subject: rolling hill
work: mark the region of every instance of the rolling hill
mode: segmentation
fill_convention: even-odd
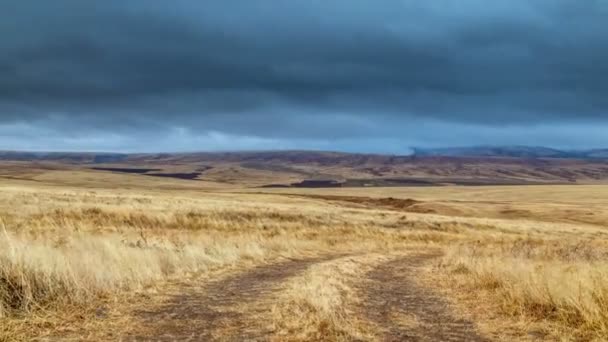
[[[608,181],[608,151],[596,150],[571,152],[539,147],[476,147],[427,150],[416,149],[416,153],[407,156],[313,151],[285,151],[170,153],[148,154],[34,152],[0,152],[0,175],[20,177],[26,165],[29,173],[39,175],[54,169],[69,169],[89,172],[97,174],[108,173],[135,176],[150,176],[172,178],[188,181],[202,180],[227,184],[261,187],[349,187],[376,186],[421,186],[455,184],[460,185],[562,184],[567,183],[595,183]]]

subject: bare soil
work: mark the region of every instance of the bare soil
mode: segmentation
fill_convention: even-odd
[[[383,333],[379,339],[384,341],[488,341],[476,332],[474,324],[470,321],[455,315],[445,299],[431,289],[418,285],[416,279],[419,269],[435,258],[440,256],[440,252],[426,252],[397,258],[381,265],[368,274],[368,280],[359,285],[362,301],[360,312],[377,325]]]
[[[133,341],[268,341],[273,333],[271,322],[263,318],[270,312],[274,296],[284,281],[298,275],[314,264],[343,257],[343,254],[304,259],[292,259],[269,265],[263,265],[235,275],[200,286],[187,284],[160,309],[138,313],[143,321],[144,336],[132,336]],[[440,255],[437,251],[399,257],[378,266],[356,285],[362,302],[356,311],[360,317],[372,323],[377,327],[376,336],[379,341],[488,341],[477,333],[472,322],[455,315],[442,297],[430,289],[417,285],[416,278],[419,268]]]
[[[297,275],[316,263],[326,261],[344,256],[344,254],[305,259],[293,259],[274,264],[259,266],[245,272],[214,282],[202,287],[188,285],[181,294],[177,295],[158,311],[139,313],[143,318],[145,330],[149,331],[149,335],[133,338],[139,341],[263,341],[272,333],[270,322],[259,319],[271,310],[272,301],[268,300],[281,284],[289,278]]]

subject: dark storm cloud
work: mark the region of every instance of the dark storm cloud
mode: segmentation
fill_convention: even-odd
[[[274,1],[161,1],[145,0],[91,2],[74,0],[30,1],[0,0],[0,124],[23,123],[55,132],[105,132],[124,135],[154,132],[170,135],[170,128],[188,127],[195,130],[264,138],[338,139],[391,137],[396,139],[414,124],[452,123],[454,128],[467,126],[594,124],[608,120],[608,3],[601,0],[579,1],[569,0],[433,1],[395,0],[373,1],[342,0]]]

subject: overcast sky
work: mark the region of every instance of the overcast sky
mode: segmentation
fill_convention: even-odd
[[[608,1],[602,0],[272,0],[115,0],[95,1],[68,0],[0,0],[0,148],[21,150],[162,151],[273,149],[319,149],[370,152],[407,153],[411,146],[514,145],[542,145],[565,148],[608,147]]]

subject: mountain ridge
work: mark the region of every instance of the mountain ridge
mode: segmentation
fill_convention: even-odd
[[[608,149],[603,148],[571,150],[553,148],[541,146],[514,145],[512,146],[495,146],[491,145],[485,146],[479,146],[452,147],[438,148],[414,148],[414,155],[421,156],[426,156],[481,157],[503,157],[526,158],[552,158],[575,159],[587,159],[608,158]]]
[[[310,150],[270,150],[248,151],[206,151],[194,152],[128,153],[106,152],[75,152],[35,151],[0,150],[0,161],[58,161],[80,163],[108,163],[135,160],[169,160],[184,159],[192,161],[196,159],[205,160],[273,160],[278,161],[283,159],[287,162],[310,159],[330,160],[347,159],[367,159],[408,160],[418,157],[455,157],[459,158],[474,157],[507,158],[521,158],[538,159],[547,158],[570,159],[608,159],[608,148],[569,150],[538,146],[515,145],[511,146],[479,146],[428,148],[414,147],[411,154],[398,154],[368,153]]]

